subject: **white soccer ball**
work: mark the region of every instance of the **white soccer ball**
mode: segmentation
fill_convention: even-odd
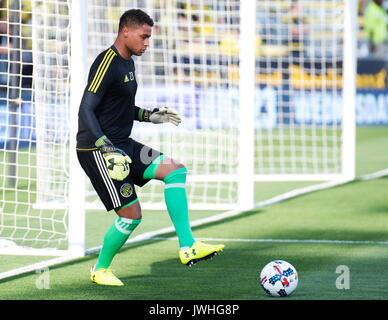
[[[291,264],[286,261],[280,260],[274,260],[265,265],[260,274],[260,282],[261,286],[266,293],[271,296],[276,297],[283,297],[288,296],[296,289],[298,282],[298,275],[296,270]]]

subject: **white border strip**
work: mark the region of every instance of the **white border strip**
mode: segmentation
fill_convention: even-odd
[[[252,209],[254,209],[278,203],[312,192],[330,188],[348,183],[348,182],[360,180],[370,180],[382,177],[388,175],[388,168],[374,173],[364,175],[353,180],[343,180],[326,182],[293,190],[258,203]],[[80,256],[69,255],[33,264],[23,267],[0,273],[0,280],[6,278],[33,271],[52,266],[80,258]],[[239,215],[247,211],[247,210],[234,210],[190,222],[192,227],[206,224]],[[175,231],[173,226],[141,234],[129,240],[124,244],[134,243],[152,239],[161,235],[170,233]],[[99,246],[86,250],[85,255],[96,253],[100,251],[102,246]]]

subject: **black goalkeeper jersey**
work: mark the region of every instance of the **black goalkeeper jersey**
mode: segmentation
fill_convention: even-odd
[[[95,148],[95,143],[101,136],[105,135],[110,139],[113,144],[119,144],[128,140],[133,126],[133,121],[137,119],[139,108],[135,106],[135,97],[137,89],[137,84],[135,74],[135,67],[132,58],[126,60],[120,56],[115,46],[112,46],[97,56],[91,67],[88,78],[88,83],[84,92],[79,111],[77,141],[77,148],[84,149]]]

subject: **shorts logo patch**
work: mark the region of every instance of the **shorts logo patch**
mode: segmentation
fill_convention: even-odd
[[[126,183],[122,185],[120,189],[120,192],[123,197],[127,198],[131,196],[133,192],[133,188],[130,184]]]

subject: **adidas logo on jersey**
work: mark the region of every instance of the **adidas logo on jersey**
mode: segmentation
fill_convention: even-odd
[[[131,81],[134,80],[134,76],[133,72],[129,72],[129,79],[127,75],[125,75],[124,81],[125,83],[130,81],[131,79]]]

